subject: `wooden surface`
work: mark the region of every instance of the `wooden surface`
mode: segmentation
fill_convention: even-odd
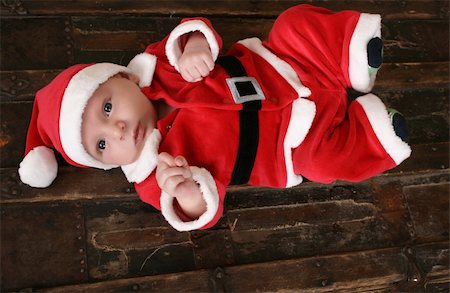
[[[449,1],[427,0],[396,1],[386,0],[362,1],[353,0],[269,1],[121,1],[115,0],[87,1],[20,1],[6,0],[1,2],[0,101],[1,120],[0,137],[1,291],[100,292],[275,292],[447,292],[449,287]],[[380,96],[386,104],[403,112],[410,127],[413,156],[399,167],[369,180],[359,183],[337,182],[327,185],[308,182],[293,188],[281,190],[243,186],[229,188],[225,203],[225,214],[212,230],[179,233],[172,229],[155,209],[140,202],[133,188],[119,171],[80,170],[69,166],[62,166],[58,178],[49,189],[33,189],[19,183],[16,166],[22,159],[25,137],[35,92],[46,84],[62,69],[74,63],[107,61],[125,64],[148,43],[161,39],[184,17],[200,15],[209,17],[224,40],[224,50],[237,40],[252,36],[265,37],[277,15],[285,9],[298,3],[309,3],[335,10],[353,9],[382,14],[385,46],[385,61],[373,92]]]

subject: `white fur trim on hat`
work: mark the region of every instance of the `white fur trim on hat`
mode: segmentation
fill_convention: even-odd
[[[389,155],[395,162],[397,165],[410,156],[411,152],[411,149],[409,145],[401,140],[401,138],[396,135],[387,111],[384,104],[382,102],[378,97],[372,94],[368,94],[355,99],[361,105],[365,112],[375,134],[383,147]]]
[[[139,85],[142,89],[142,87],[149,87],[152,81],[154,72],[156,67],[156,62],[157,60],[156,56],[146,53],[142,53],[135,56],[129,63],[127,67],[136,75],[139,77]]]
[[[131,183],[133,182],[140,183],[146,179],[153,171],[156,168],[158,160],[158,152],[159,146],[161,139],[161,135],[158,129],[154,129],[152,133],[147,137],[146,142],[138,160],[128,165],[120,166],[125,175],[128,181]]]
[[[286,164],[287,180],[286,187],[291,187],[299,184],[303,181],[303,177],[294,173],[292,155],[292,149],[298,147],[302,143],[309,131],[316,113],[316,107],[314,102],[303,98],[297,98],[292,105],[291,116],[284,142],[285,164]]]
[[[53,150],[50,149],[44,146],[38,146],[31,150],[25,157],[20,164],[18,170],[20,178],[22,182],[29,185],[33,187],[42,188],[48,187],[54,180],[57,176],[58,166]]]
[[[105,82],[111,77],[121,72],[131,73],[131,70],[126,67],[110,63],[98,63],[87,67],[81,70],[72,77],[65,91],[62,102],[60,112],[60,120],[59,122],[61,143],[64,151],[69,158],[75,162],[82,165],[107,170],[118,166],[105,164],[96,160],[88,154],[82,144],[81,130],[82,124],[82,116],[86,105],[89,99],[100,85]]]
[[[188,231],[201,228],[210,222],[215,216],[219,207],[219,198],[218,191],[213,178],[209,172],[205,168],[190,167],[191,173],[192,171],[193,180],[199,184],[200,190],[206,203],[207,209],[205,213],[195,220],[187,222],[182,221],[177,215],[173,206],[174,197],[171,196],[163,191],[162,192],[160,200],[162,214],[172,227],[179,231]]]
[[[358,91],[366,93],[370,91],[374,84],[376,74],[369,74],[369,69],[367,51],[367,45],[370,40],[375,37],[381,37],[381,16],[377,14],[373,14],[361,13],[357,24],[351,38],[349,49],[349,76],[352,87]]]
[[[183,35],[192,32],[196,31],[200,31],[205,37],[209,45],[212,55],[214,61],[216,60],[219,54],[219,46],[215,36],[213,32],[206,23],[200,20],[189,20],[179,25],[171,32],[166,44],[165,48],[167,57],[171,65],[174,66],[177,71],[179,72],[178,61],[182,54],[182,51],[179,42],[179,38]]]
[[[297,93],[299,97],[310,97],[311,93],[310,89],[304,86],[301,82],[297,74],[293,68],[288,63],[277,56],[264,47],[260,39],[253,37],[255,38],[250,38],[239,41],[238,43],[243,45],[250,50],[257,54],[264,59],[285,79],[292,87]]]

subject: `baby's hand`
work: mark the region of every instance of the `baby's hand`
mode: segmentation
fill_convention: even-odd
[[[215,64],[207,41],[203,34],[199,32],[195,32],[190,35],[188,40],[185,46],[183,53],[178,62],[180,73],[185,80],[189,82],[196,82],[201,80],[208,75],[213,69]]]
[[[190,170],[187,162],[185,158],[181,156],[175,158],[168,154],[163,152],[158,157],[158,163],[156,173],[156,177],[159,187],[167,193],[175,197],[179,194],[182,193],[180,189],[184,189],[184,186],[188,184],[192,181],[192,174]]]
[[[176,198],[181,208],[186,215],[194,219],[196,219],[206,211],[206,204],[201,193],[198,185],[192,178],[192,174],[185,158],[181,156],[174,157],[167,153],[159,153],[156,174],[156,179],[160,188],[170,195]]]

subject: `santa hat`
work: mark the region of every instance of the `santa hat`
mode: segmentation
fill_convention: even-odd
[[[19,167],[19,173],[21,181],[33,187],[48,187],[57,176],[58,165],[52,149],[56,149],[68,163],[80,167],[93,167],[107,170],[118,166],[105,164],[95,159],[89,155],[83,146],[81,138],[82,116],[88,100],[99,86],[113,76],[119,73],[135,73],[140,79],[140,87],[150,85],[156,62],[156,57],[144,53],[135,57],[127,67],[110,63],[84,64],[75,65],[63,71],[48,85],[37,92],[35,99],[30,123],[26,140],[25,156]]]

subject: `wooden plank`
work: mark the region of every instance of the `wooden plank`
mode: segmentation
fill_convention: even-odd
[[[227,268],[226,273],[232,276],[231,281],[232,288],[237,291],[259,291],[263,292],[284,290],[288,292],[292,292],[296,290],[315,290],[315,292],[326,292],[342,290],[350,290],[356,285],[360,288],[387,285],[400,281],[405,277],[402,268],[402,262],[400,253],[395,250],[388,250],[386,251],[365,252],[350,254],[297,260],[279,261],[271,263],[259,264]]]
[[[226,215],[232,220],[238,220],[230,223],[237,223],[238,229],[232,232],[233,249],[236,262],[241,264],[309,256],[320,255],[349,251],[365,250],[390,246],[407,242],[409,238],[405,220],[402,216],[404,212],[399,212],[395,215],[395,220],[384,220],[388,217],[393,218],[393,213],[387,214],[369,215],[365,218],[355,218],[347,220],[341,220],[318,223],[314,221],[305,221],[301,216],[289,218],[287,223],[283,225],[259,227],[260,214],[253,217],[247,211],[241,211],[239,215],[231,212]],[[276,209],[269,209],[268,216],[286,218],[286,214]],[[297,218],[297,225],[291,225],[292,220]],[[336,207],[341,203],[335,202],[330,204]],[[256,227],[248,229],[253,223]]]
[[[134,290],[169,292],[183,290],[187,292],[320,292],[387,292],[411,291],[418,292],[428,291],[426,286],[435,272],[439,271],[444,281],[448,282],[449,278],[443,274],[448,270],[448,265],[443,259],[437,260],[430,256],[444,252],[448,242],[429,244],[410,248],[417,252],[418,261],[427,260],[429,265],[423,267],[426,278],[417,283],[410,279],[409,261],[405,256],[403,248],[392,248],[325,256],[287,260],[227,267],[223,269],[211,270],[203,270],[173,274],[126,279],[53,288],[48,288],[43,292],[59,292],[63,291],[72,292],[120,292]],[[445,283],[440,286],[436,286],[431,288],[442,289]],[[406,288],[410,290],[398,290]]]
[[[181,18],[175,17],[170,18],[156,17],[151,18],[143,17],[118,17],[76,17],[72,19],[74,30],[75,63],[83,63],[103,60],[102,52],[117,52],[117,57],[140,52],[147,44],[161,40],[177,25]],[[385,62],[425,62],[448,61],[448,20],[421,21],[415,20],[396,21],[386,19],[383,23],[383,37],[385,44],[384,56]],[[226,18],[210,17],[214,27],[223,39],[223,52],[227,51],[230,46],[236,41],[250,37],[266,39],[275,19],[255,18]]]
[[[238,196],[234,196],[230,201],[240,201],[239,208],[229,207],[226,215],[231,227],[234,253],[235,258],[238,263],[251,263],[256,259],[264,261],[297,257],[312,256],[318,254],[327,254],[352,250],[363,250],[371,248],[402,245],[409,242],[411,238],[409,229],[411,225],[407,208],[402,197],[401,186],[411,184],[408,180],[404,178],[398,181],[391,177],[375,179],[364,183],[352,184],[340,183],[322,188],[322,195],[315,200],[316,194],[309,189],[294,188],[296,192],[296,196],[289,196],[282,190],[280,196],[274,190],[270,196],[290,198],[279,204],[271,201],[266,202],[261,198],[263,203],[253,207],[249,204],[255,202],[261,197],[255,197],[247,191],[247,198],[238,200]],[[416,182],[430,179],[429,174],[421,179],[415,178]],[[337,198],[335,194],[344,194]],[[373,188],[374,183],[379,188]],[[447,180],[443,178],[437,180]]]
[[[437,184],[433,184],[412,186],[408,186],[404,188],[405,197],[410,211],[416,238],[422,241],[434,241],[443,237],[449,237],[449,195],[450,185],[447,183],[439,183]]]
[[[85,63],[106,61],[125,64],[135,55],[143,50],[147,44],[161,40],[179,23],[181,17],[173,17],[109,16],[76,17],[10,17],[1,19],[2,31],[2,70],[35,69],[59,69],[64,68],[74,63]],[[385,62],[425,62],[448,61],[448,20],[384,20],[383,25],[383,36],[385,44]],[[223,37],[224,44],[223,53],[237,40],[251,37],[266,38],[274,20],[265,18],[230,18],[210,17],[219,34]],[[36,27],[42,28],[36,31]]]
[[[369,181],[356,184],[337,183],[322,189],[322,195],[315,199],[317,193],[311,192],[312,188],[304,189],[300,187],[294,189],[291,196],[283,190],[267,192],[265,197],[256,195],[249,189],[243,192],[230,190],[226,202],[226,218],[230,226],[233,252],[236,263],[240,264],[291,258],[358,250],[363,250],[381,247],[405,245],[415,237],[414,231],[411,233],[412,221],[402,193],[402,186],[426,184],[427,182],[448,183],[448,173],[432,179],[429,174],[409,176],[395,179],[391,177],[379,177]],[[440,235],[439,240],[448,239],[448,235]],[[277,204],[278,198],[285,198]],[[336,198],[335,194],[345,194]]]
[[[0,23],[2,30],[2,37],[1,41],[2,49],[0,53],[1,63],[1,70],[5,70],[64,68],[73,62],[70,22],[67,18],[62,17],[34,18],[1,18]]]
[[[92,2],[88,0],[68,1],[61,1],[36,0],[26,1],[2,2],[2,15],[60,15],[64,14],[89,15],[119,15],[128,14],[161,15],[212,15],[274,17],[286,9],[300,3],[295,0],[267,1],[244,1],[240,0],[224,1],[207,1],[203,0],[191,1],[142,1],[134,1],[125,3],[119,0],[105,0]],[[444,18],[448,16],[448,6],[445,0],[426,0],[404,1],[389,0],[377,1],[352,1],[340,0],[331,2],[324,0],[309,0],[308,3],[334,10],[350,9],[373,13],[381,13],[385,18],[404,19],[425,19]]]
[[[376,87],[373,92],[375,94],[385,103],[387,107],[392,108],[399,109],[403,114],[406,117],[412,118],[427,115],[442,115],[449,112],[450,108],[449,97],[449,89],[441,87],[438,88],[432,87],[433,82],[432,81],[428,84],[424,84],[422,88],[402,89],[397,91],[392,89],[387,85],[380,87]],[[432,75],[431,71],[426,74]],[[384,84],[384,80],[380,83]],[[406,88],[405,84],[402,88]]]
[[[39,202],[66,201],[89,200],[98,200],[103,199],[136,197],[134,190],[133,185],[127,181],[120,169],[105,171],[97,169],[84,169],[68,166],[60,166],[57,178],[50,187],[43,189],[37,188],[33,188],[21,183],[16,169],[0,169],[1,179],[1,202],[5,203],[24,202],[32,203]]]
[[[448,171],[434,174],[391,176],[378,177],[368,182],[353,184],[340,182],[321,189],[323,194],[311,202],[308,198],[311,188],[317,188],[318,184],[311,184],[290,189],[290,195],[283,193],[290,199],[278,204],[269,199],[254,207],[250,205],[262,197],[255,197],[248,189],[245,197],[235,195],[233,199],[238,202],[233,205],[226,202],[226,213],[224,221],[232,225],[220,225],[215,229],[203,232],[179,233],[174,231],[154,209],[134,199],[110,201],[88,201],[78,206],[79,211],[83,211],[85,222],[87,257],[89,280],[106,280],[136,276],[178,272],[221,266],[263,262],[359,250],[372,250],[376,248],[408,245],[412,238],[408,228],[412,226],[401,192],[401,186],[415,186],[427,184],[448,182]],[[26,214],[25,221],[35,223],[45,229],[47,224],[27,218],[35,216],[21,205],[2,205],[7,214],[12,209]],[[41,221],[55,223],[53,215],[54,207],[64,216],[68,204],[52,204]],[[41,251],[43,245],[61,234],[52,234],[47,238],[33,240],[37,251]],[[14,237],[5,237],[4,247],[13,247],[18,254],[26,250],[29,246],[14,246],[11,242]],[[75,239],[80,231],[62,226],[70,239]],[[278,196],[276,189],[265,197]],[[448,240],[448,234],[441,236],[438,240]],[[29,207],[45,211],[37,204]],[[19,215],[9,222],[18,223]],[[211,254],[215,253],[211,260],[203,259]],[[230,190],[230,196],[241,190]],[[76,223],[70,215],[67,220]],[[60,268],[56,264],[52,269]],[[370,188],[375,183],[376,189]],[[55,278],[55,283],[62,279]],[[29,228],[34,232],[39,230]]]
[[[448,35],[449,29],[449,25],[448,21],[428,21],[430,22],[420,21],[408,20],[406,21],[384,21],[382,28],[382,36],[384,43],[384,60],[391,62],[399,62],[430,61],[443,61],[448,60],[449,42]],[[433,35],[440,39],[436,42],[428,38]]]
[[[211,273],[209,270],[197,270],[197,271],[169,274],[164,275],[150,276],[131,278],[84,284],[72,285],[52,288],[42,289],[39,291],[44,292],[71,292],[75,293],[88,292],[99,292],[110,293],[115,292],[119,293],[136,291],[147,292],[166,292],[170,293],[177,292],[212,292],[210,287],[209,280]]]
[[[257,207],[250,207],[248,198],[233,197],[239,204],[226,204],[225,219],[214,229],[207,231],[198,231],[179,233],[172,229],[159,213],[152,208],[135,200],[89,202],[85,204],[89,277],[93,280],[101,280],[184,271],[240,264],[261,262],[351,251],[404,245],[412,241],[408,228],[412,226],[401,192],[401,185],[420,184],[433,179],[437,182],[449,180],[443,173],[432,179],[430,175],[419,177],[417,175],[399,178],[385,178],[378,180],[378,189],[371,190],[368,183],[352,184],[341,183],[323,190],[321,199],[314,202],[294,203],[308,195],[311,188],[301,187],[292,190],[288,200],[283,203],[274,203],[267,201]],[[353,199],[335,197],[345,186],[349,188],[356,187],[348,195],[353,194]],[[277,196],[278,190],[273,190],[266,197]],[[254,196],[251,192],[247,192],[249,198]]]
[[[0,166],[4,168],[7,167],[17,167],[24,155],[27,132],[31,115],[33,105],[32,102],[16,103],[15,102],[6,104],[2,103],[1,108],[0,141]]]
[[[380,70],[375,84],[374,91],[381,90],[399,89],[402,88],[417,89],[435,87],[446,87],[449,83],[449,71],[448,62],[428,62],[426,63],[397,63],[383,64]]]
[[[130,201],[88,203],[85,208],[86,214],[87,247],[90,279],[99,280],[129,276],[149,275],[192,270],[194,266],[193,244],[188,233],[180,233],[170,227],[160,213],[156,213],[150,206],[132,200]]]
[[[450,155],[449,153],[450,147],[448,143],[439,143],[437,144],[429,144],[417,145],[412,147],[412,153],[411,157],[406,160],[400,165],[392,170],[387,172],[386,174],[409,172],[425,172],[428,170],[438,169],[445,170],[449,168]]]
[[[449,118],[447,114],[432,114],[428,116],[424,116],[412,117],[413,118],[406,117],[409,130],[410,143],[414,144],[418,144],[430,142],[442,142],[449,141],[449,126],[448,121]],[[415,154],[411,155],[415,157]]]
[[[421,269],[425,276],[425,280],[423,283],[423,287],[427,289],[428,292],[445,292],[449,290],[450,282],[449,278],[450,274],[449,263],[449,245],[445,245],[446,243],[439,243],[432,243],[423,245],[419,245],[412,248],[412,252],[416,260],[417,264]]]
[[[33,101],[36,92],[51,82],[62,70],[25,70],[21,71],[0,71],[0,102],[11,101]]]
[[[82,208],[78,205],[59,205],[54,203],[49,205],[21,205],[1,207],[1,267],[2,275],[1,292],[21,289],[28,287],[44,287],[83,282],[87,282],[87,261],[85,248],[84,223]]]
[[[377,250],[295,260],[280,261],[227,268],[224,273],[230,277],[230,287],[237,291],[259,291],[264,292],[271,291],[280,291],[293,292],[301,290],[310,290],[316,292],[345,291],[349,292],[378,290],[383,292],[394,291],[393,284],[404,281],[409,277],[409,273],[404,265],[404,253],[396,249]],[[411,281],[408,287],[414,291],[424,289],[424,283]],[[435,252],[436,246],[422,246],[423,251]],[[449,242],[439,243],[442,252],[442,248]],[[448,267],[448,262],[440,272],[445,272]],[[446,276],[447,283],[450,277]]]

